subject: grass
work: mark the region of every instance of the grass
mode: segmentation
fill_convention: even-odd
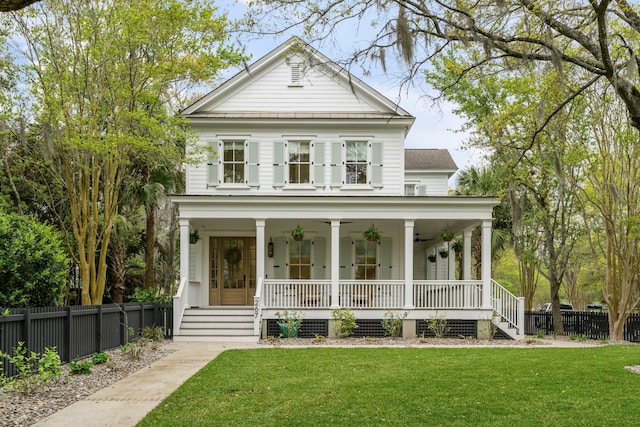
[[[323,348],[232,350],[224,352],[191,378],[142,420],[140,426],[374,426],[383,425],[398,426],[636,426],[640,417],[640,376],[624,369],[626,365],[640,364],[640,347],[623,345],[575,349],[551,348]]]

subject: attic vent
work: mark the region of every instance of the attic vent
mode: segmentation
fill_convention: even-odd
[[[301,64],[292,64],[291,67],[291,79],[290,86],[302,86],[302,79]]]

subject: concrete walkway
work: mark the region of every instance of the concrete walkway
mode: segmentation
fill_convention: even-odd
[[[232,342],[208,343],[198,342],[174,342],[170,344],[176,351],[129,376],[85,398],[38,422],[35,426],[58,427],[67,427],[72,424],[85,427],[114,426],[123,427],[134,426],[162,401],[188,379],[223,351],[230,349],[263,348],[270,347],[254,343]],[[544,344],[530,347],[517,346],[521,348],[578,347],[596,346],[595,342],[583,342],[563,340],[544,340]],[[430,347],[421,344],[419,348]],[[461,344],[454,347],[467,347]]]
[[[86,427],[111,426],[127,427],[136,425],[141,419],[189,378],[222,352],[229,349],[244,348],[258,348],[258,343],[227,342],[213,343],[189,342],[174,342],[170,345],[177,350],[163,358],[154,362],[149,367],[144,368],[89,396],[36,423],[35,426],[64,427],[75,425]]]

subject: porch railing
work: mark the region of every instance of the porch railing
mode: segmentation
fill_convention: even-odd
[[[482,306],[482,281],[471,280],[465,281],[418,281],[414,282],[414,306],[417,308],[460,309],[465,309],[478,308]]]
[[[346,308],[402,308],[404,305],[404,281],[400,280],[396,281],[364,281],[350,280],[348,281],[340,281],[339,286],[339,306]]]
[[[524,297],[518,297],[514,295],[497,282],[492,280],[491,288],[492,302],[493,309],[496,315],[500,317],[500,320],[509,323],[509,325],[517,330],[519,335],[524,335]]]
[[[288,280],[264,279],[264,294],[263,299],[265,307],[274,308],[299,309],[306,308],[326,308],[330,307],[331,284],[330,280],[319,280],[315,281],[301,280]]]
[[[331,297],[331,280],[289,280],[265,279],[263,287],[260,291],[261,304],[259,308],[282,309],[330,308],[332,304]],[[482,307],[482,281],[469,280],[467,281],[415,281],[413,287],[413,303],[416,308],[425,309],[477,309]],[[389,309],[403,309],[405,305],[405,282],[401,280],[375,280],[371,281],[351,280],[340,280],[338,294],[338,306],[345,308]]]
[[[179,335],[179,330],[184,313],[185,309],[189,308],[188,303],[188,298],[189,282],[186,277],[181,279],[180,284],[176,293],[173,298],[173,315],[174,335]]]

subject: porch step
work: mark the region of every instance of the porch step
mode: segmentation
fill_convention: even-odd
[[[254,316],[252,307],[241,306],[237,307],[223,306],[225,307],[199,308],[194,308],[185,310],[178,334],[174,334],[174,341],[191,341],[212,342],[216,341],[249,342],[257,342],[260,336],[254,335]]]
[[[502,321],[499,316],[495,316],[493,320],[494,325],[505,335],[514,340],[523,339],[518,334],[517,329],[508,322]]]

